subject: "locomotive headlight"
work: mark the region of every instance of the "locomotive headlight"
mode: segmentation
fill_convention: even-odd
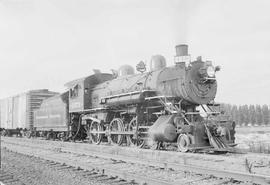
[[[215,68],[212,66],[208,66],[206,71],[208,76],[210,77],[214,77],[215,75]]]

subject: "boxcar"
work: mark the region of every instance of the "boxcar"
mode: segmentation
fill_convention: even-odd
[[[34,115],[34,128],[37,133],[39,133],[40,136],[44,136],[48,138],[51,137],[55,137],[64,138],[67,134],[69,129],[68,125],[69,121],[68,104],[68,92],[65,92],[65,93],[49,98],[43,101],[39,109],[35,110]]]
[[[39,90],[32,90],[10,97],[3,99],[0,100],[0,117],[1,117],[0,121],[2,134],[5,135],[21,134],[23,129],[24,131],[31,130],[33,127],[33,112],[40,107],[40,105],[43,100],[55,95],[59,93],[50,91],[47,89],[41,89]]]

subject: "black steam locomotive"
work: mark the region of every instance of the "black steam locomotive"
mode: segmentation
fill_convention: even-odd
[[[220,114],[217,110],[218,105],[213,102],[216,95],[217,85],[215,74],[220,68],[214,67],[210,61],[202,61],[201,56],[191,63],[187,45],[178,45],[176,48],[175,65],[166,68],[166,62],[164,57],[160,55],[153,56],[151,61],[150,70],[146,72],[145,64],[141,61],[137,66],[138,74],[135,74],[134,69],[128,65],[122,66],[118,71],[111,74],[105,73],[95,70],[95,74],[84,78],[72,81],[66,84],[69,90],[63,94],[55,96],[43,101],[40,108],[34,113],[34,126],[31,134],[44,136],[48,138],[73,139],[87,140],[91,143],[98,144],[102,142],[108,142],[114,145],[129,145],[141,147],[146,146],[156,149],[170,145],[176,145],[180,151],[185,152],[189,150],[196,150],[210,148],[217,150],[226,150],[234,145],[235,124]]]

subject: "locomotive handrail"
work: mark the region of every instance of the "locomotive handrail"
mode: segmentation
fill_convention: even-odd
[[[154,96],[152,97],[148,97],[144,99],[146,100],[158,99],[163,98],[173,98],[173,96]]]
[[[214,112],[216,111],[212,112],[205,112],[210,115],[211,113],[211,115],[214,114],[220,114],[220,112],[216,112],[218,111]]]
[[[220,106],[220,104],[218,103],[208,103],[207,106]]]
[[[80,112],[93,112],[103,110],[108,110],[108,108],[104,107],[102,107],[100,108],[86,109],[85,109],[81,111],[77,111]]]
[[[153,109],[163,107],[162,105],[158,105],[156,106],[151,106],[145,107],[148,109]]]
[[[185,113],[185,115],[190,115],[201,114],[198,112],[189,112]]]
[[[156,92],[152,90],[142,90],[140,91],[135,91],[126,93],[122,93],[120,94],[114,95],[103,97],[100,98],[103,99],[108,99],[115,98],[123,96],[131,95],[135,94],[139,94],[145,92]]]

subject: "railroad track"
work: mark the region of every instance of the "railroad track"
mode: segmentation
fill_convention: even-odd
[[[82,167],[77,167],[69,165],[65,163],[57,162],[58,161],[55,157],[51,158],[53,160],[43,159],[45,158],[38,157],[24,153],[24,154],[20,153],[20,155],[25,155],[29,157],[30,155],[31,160],[41,165],[44,165],[53,170],[55,170],[70,174],[74,173],[88,180],[94,180],[94,181],[99,183],[100,184],[118,184],[122,185],[126,184],[127,185],[131,185],[136,184],[132,181],[129,182],[123,179],[117,177],[111,176],[106,175],[103,171],[100,171],[95,168],[94,168],[90,170],[80,168]],[[7,185],[11,183],[18,182],[14,184],[16,184],[24,185],[25,183],[21,182],[19,178],[15,177],[17,176],[6,172],[1,172],[0,179],[3,183]],[[8,152],[12,152],[14,151],[8,150],[6,151]],[[25,178],[31,179],[31,177],[27,177]]]
[[[6,146],[9,150],[38,158],[40,158],[49,162],[55,167],[59,168],[61,170],[67,168],[73,168],[81,173],[85,173],[90,175],[95,179],[104,181],[109,180],[113,180],[122,184],[146,184],[161,185],[184,184],[196,184],[200,181],[200,185],[203,180],[205,184],[216,184],[217,182],[220,184],[227,184],[231,179],[218,179],[208,175],[202,175],[189,172],[185,171],[175,171],[171,169],[166,169],[153,166],[149,166],[148,164],[140,164],[113,159],[104,158],[93,155],[75,154],[75,153],[52,150],[43,150],[39,148],[37,149],[25,146],[14,145],[12,146]]]
[[[20,143],[4,142],[4,146],[13,151],[35,156],[47,160],[53,161],[60,165],[65,164],[80,169],[91,171],[95,170],[96,176],[108,179],[125,179],[125,183],[154,184],[229,184],[236,182],[245,184],[250,183],[265,184],[270,184],[269,176],[253,174],[249,174],[240,172],[220,170],[182,164],[170,163],[164,163],[155,161],[138,159],[134,158],[117,157],[117,155],[111,155],[98,153],[94,152],[90,155],[91,151],[86,153],[75,148],[72,150],[62,147],[49,149],[41,145],[37,145],[28,143]]]

